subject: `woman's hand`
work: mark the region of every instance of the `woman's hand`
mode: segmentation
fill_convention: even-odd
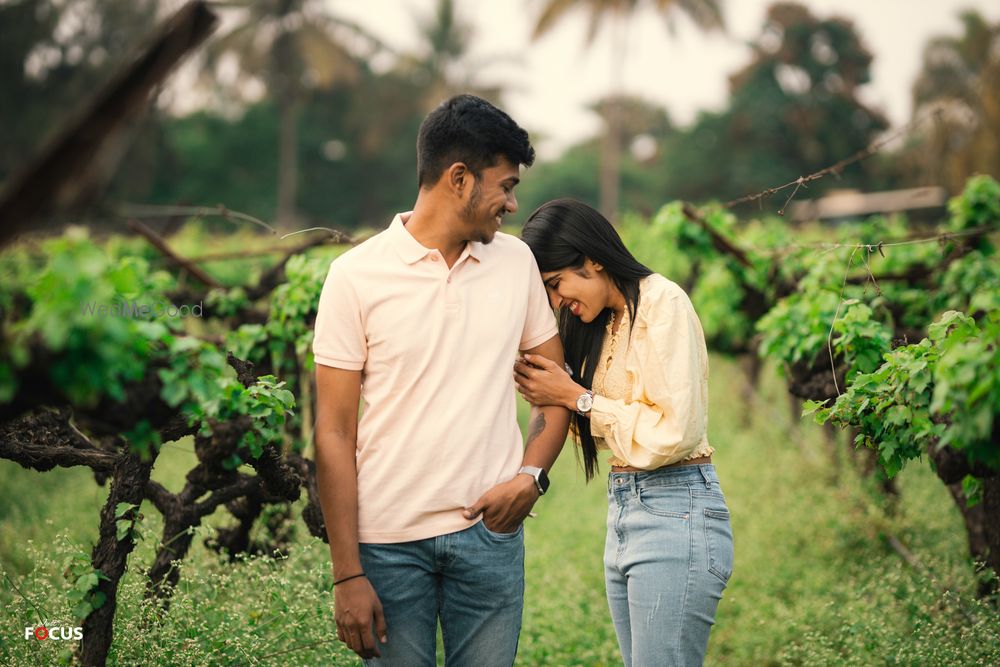
[[[535,406],[547,406],[552,405],[564,407],[571,410],[576,410],[576,399],[587,390],[576,383],[564,369],[546,357],[538,355],[526,354],[514,363],[514,380],[520,394],[530,403]]]

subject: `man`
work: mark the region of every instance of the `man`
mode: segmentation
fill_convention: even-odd
[[[440,617],[447,665],[512,665],[520,629],[524,587],[522,522],[548,484],[547,473],[564,443],[570,415],[564,408],[533,409],[524,451],[517,423],[512,365],[519,351],[543,355],[562,365],[563,354],[554,319],[531,252],[519,239],[498,232],[504,214],[518,210],[514,193],[522,164],[530,167],[535,157],[526,132],[503,112],[479,97],[459,94],[432,111],[422,123],[417,142],[419,192],[412,212],[396,215],[389,228],[333,261],[319,303],[313,351],[317,365],[316,461],[318,486],[331,549],[338,637],[362,658],[380,658],[375,665],[435,665],[437,621]]]

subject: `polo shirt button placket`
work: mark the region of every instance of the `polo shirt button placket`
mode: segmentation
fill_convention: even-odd
[[[458,296],[452,288],[454,271],[458,264],[450,269],[444,267],[447,271],[445,278],[445,288],[446,312],[453,315],[460,311],[460,306]]]

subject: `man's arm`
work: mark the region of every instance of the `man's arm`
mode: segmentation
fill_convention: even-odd
[[[560,453],[566,438],[570,419],[570,412],[561,406],[547,406],[541,407],[531,406],[530,418],[523,465],[542,467],[548,472]],[[564,355],[560,337],[556,335],[540,345],[522,352],[546,357],[561,367],[564,363]]]
[[[317,486],[331,552],[334,581],[362,573],[359,550],[357,477],[356,458],[358,415],[361,383],[361,371],[349,371],[316,364],[317,395],[316,402],[315,454]],[[380,653],[372,633],[373,622],[380,640],[385,643],[386,629],[380,601],[366,577],[356,577],[334,586],[335,615],[339,638],[363,658],[379,657]]]
[[[465,517],[471,519],[482,512],[486,527],[496,532],[513,532],[523,521],[539,497],[539,493],[531,475],[519,474],[513,479],[495,486],[482,495],[473,506],[466,509]],[[549,471],[561,451],[566,438],[570,417],[569,411],[563,407],[553,406],[537,407],[532,405],[523,461],[523,465],[539,467]],[[561,341],[557,335],[539,345],[523,352],[543,356],[562,366],[565,360]]]

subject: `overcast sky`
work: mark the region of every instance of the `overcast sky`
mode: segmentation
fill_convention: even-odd
[[[508,91],[504,99],[505,109],[530,131],[541,156],[547,158],[598,131],[598,118],[585,107],[611,90],[610,30],[602,27],[592,45],[586,45],[588,18],[584,11],[576,10],[540,40],[531,42],[531,30],[544,0],[457,0],[461,17],[473,26],[475,37],[471,57],[495,63],[480,70],[481,82],[501,84]],[[758,36],[769,2],[764,0],[722,0],[729,35],[705,34],[678,13],[672,35],[664,19],[650,9],[647,1],[629,24],[624,90],[665,106],[676,123],[688,124],[700,109],[719,109],[726,103],[728,75],[750,61],[746,43]],[[941,34],[960,35],[959,10],[973,7],[993,22],[1000,21],[1000,0],[809,0],[803,3],[819,16],[839,15],[853,21],[865,44],[875,55],[872,79],[864,100],[886,112],[893,126],[905,123],[911,115],[910,88],[919,70],[923,46],[929,37]],[[415,18],[431,16],[437,0],[327,0],[333,12],[353,19],[402,50],[415,49],[419,43]],[[517,58],[513,63],[500,56]]]

